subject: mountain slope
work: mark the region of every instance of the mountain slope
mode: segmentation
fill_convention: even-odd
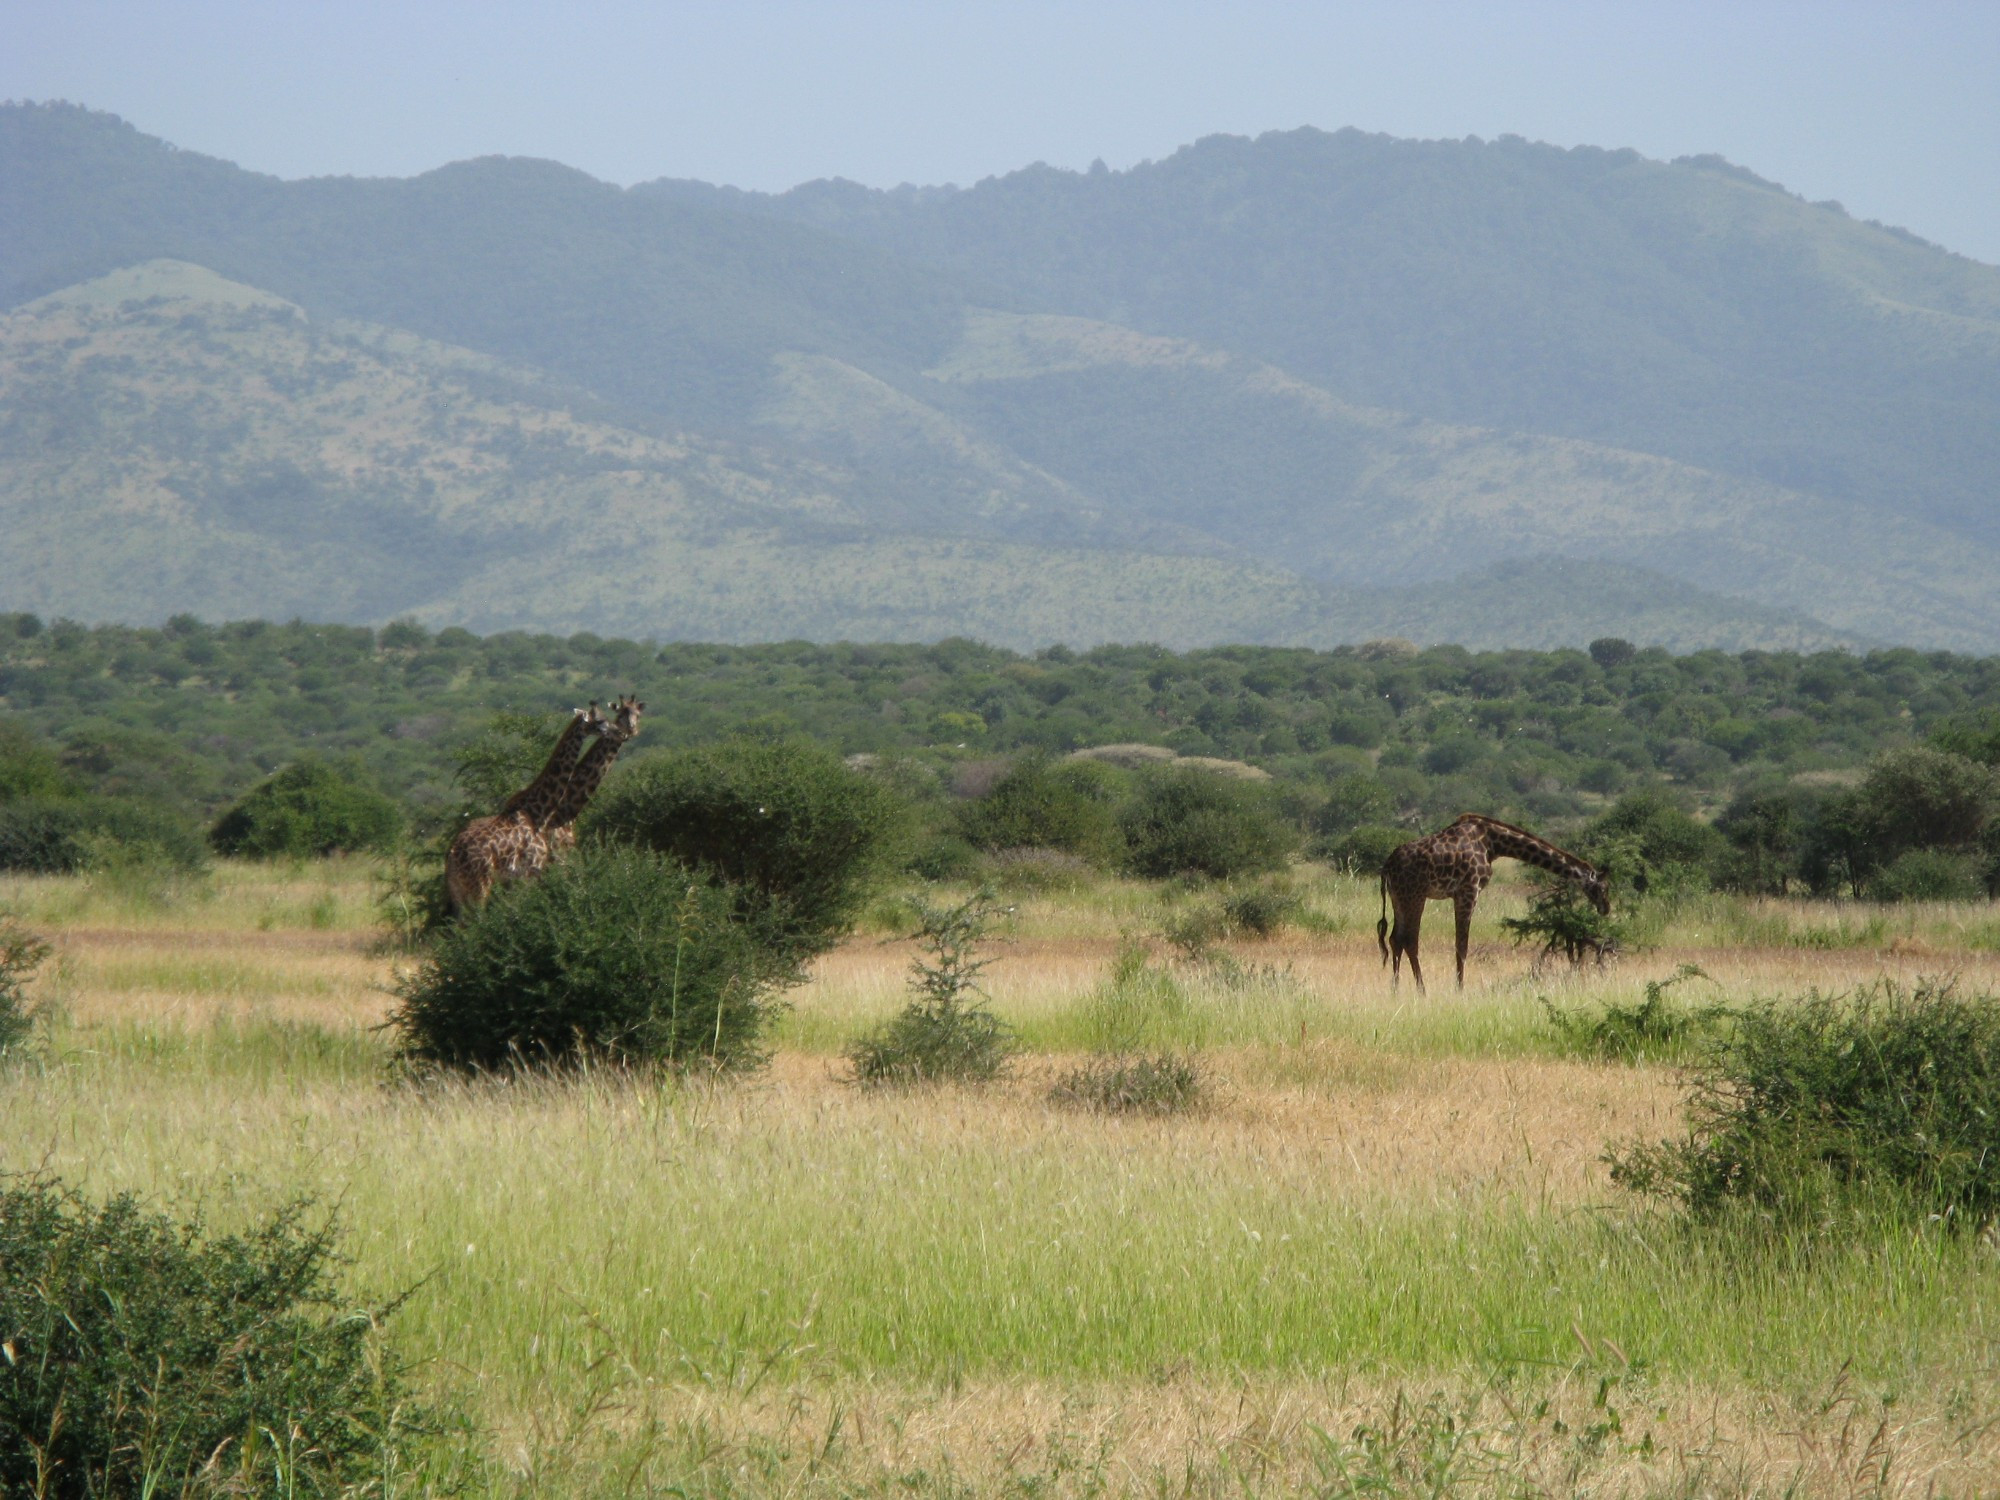
[[[37,567],[0,560],[0,581],[71,612],[243,608],[374,618],[403,609],[489,610],[476,582],[558,612],[566,595],[537,581],[552,559],[668,549],[590,608],[657,609],[697,634],[705,611],[749,635],[871,630],[879,617],[954,627],[948,592],[987,635],[1032,644],[1059,633],[1305,640],[1409,587],[1477,631],[1435,586],[1465,576],[1476,615],[1536,631],[1487,585],[1537,557],[1605,567],[1603,633],[1691,639],[1687,610],[1646,607],[1645,577],[1679,600],[1716,595],[1719,630],[1799,629],[1978,650],[1999,649],[2000,273],[1795,198],[1719,161],[1667,165],[1620,153],[1318,134],[1211,140],[1128,173],[1021,172],[963,192],[812,186],[775,198],[675,183],[622,191],[551,163],[482,159],[403,181],[276,181],[154,141],[114,118],[78,108],[0,105],[0,304],[26,319],[1,407],[0,498]],[[209,311],[152,326],[120,285],[58,299],[91,327],[36,336],[34,298],[166,256],[233,281],[174,284]],[[1140,583],[1128,617],[1087,581],[1129,566]],[[735,615],[729,577],[757,578],[762,601]],[[711,553],[729,566],[697,587]]]
[[[1628,151],[1560,150],[1519,140],[1428,142],[1307,129],[1255,139],[1217,136],[1126,172],[1075,174],[1037,166],[963,190],[875,192],[840,183],[814,183],[774,198],[665,182],[634,190],[681,203],[721,202],[834,231],[912,260],[1015,287],[1020,303],[1197,340],[1281,366],[1350,400],[1451,421],[1583,438],[1843,499],[2000,541],[1992,498],[2000,471],[2000,271],[1791,195],[1714,157],[1665,165]]]
[[[1435,620],[1471,642],[1574,639],[1619,632],[1680,645],[1829,645],[1852,639],[1793,613],[1756,608],[1629,572],[1564,563],[1579,608],[1536,624],[1539,585],[1477,580],[1451,593],[1329,588],[1267,563],[1223,555],[1003,539],[989,523],[1131,529],[1036,470],[966,437],[964,427],[846,368],[810,367],[849,404],[887,405],[893,434],[917,433],[960,454],[967,495],[989,486],[985,512],[957,517],[948,507],[882,524],[882,488],[842,463],[687,435],[666,439],[602,421],[576,393],[533,372],[373,325],[315,323],[289,302],[181,262],[154,262],[34,301],[0,323],[0,591],[10,607],[98,619],[156,620],[170,613],[381,620],[403,614],[490,630],[525,627],[726,640],[800,636],[890,639],[965,634],[1017,645],[1147,638],[1175,645],[1215,639],[1323,645],[1387,632],[1436,639]],[[796,423],[825,403],[804,386],[780,415]],[[883,426],[847,410],[834,428],[864,434]]]

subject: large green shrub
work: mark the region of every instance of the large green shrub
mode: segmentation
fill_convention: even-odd
[[[1203,769],[1166,767],[1143,776],[1137,795],[1120,817],[1127,847],[1126,866],[1137,875],[1157,877],[1188,873],[1223,879],[1282,868],[1296,846],[1295,832],[1281,819],[1271,794],[1260,785]]]
[[[130,1195],[93,1205],[51,1180],[14,1180],[0,1196],[0,1495],[65,1500],[178,1500],[227,1495],[344,1496],[396,1469],[421,1416],[408,1405],[403,1367],[378,1337],[375,1318],[340,1295],[332,1277],[335,1254],[331,1225],[310,1225],[304,1204],[285,1210],[241,1235],[218,1237],[143,1208]]]
[[[587,844],[535,881],[507,885],[442,933],[428,957],[399,988],[400,1004],[390,1019],[406,1059],[483,1070],[586,1059],[740,1068],[762,1062],[761,1035],[775,1008],[775,991],[798,976],[788,959],[743,918],[730,889],[648,850]]]
[[[864,909],[875,878],[891,866],[907,826],[907,806],[888,785],[847,767],[835,754],[807,741],[740,740],[653,756],[637,764],[607,788],[583,826],[587,837],[650,849],[724,882],[735,890],[742,914],[768,936],[802,955],[831,946]]]
[[[1373,878],[1379,873],[1389,854],[1414,837],[1408,829],[1381,825],[1364,824],[1351,829],[1323,845],[1322,854],[1334,867],[1353,875]]]
[[[74,795],[77,789],[54,752],[17,723],[0,721],[0,805],[23,798],[54,798]]]
[[[1986,893],[1980,859],[1973,853],[1930,848],[1918,848],[1904,851],[1871,878],[1866,891],[1873,899],[1890,902],[1962,900],[1980,900]]]
[[[1666,893],[1706,887],[1721,868],[1730,848],[1725,836],[1689,815],[1661,790],[1649,789],[1626,794],[1590,825],[1579,844],[1621,887],[1641,893]]]
[[[336,852],[377,851],[393,848],[402,830],[402,815],[395,802],[366,785],[358,769],[308,758],[285,767],[250,789],[218,819],[211,832],[210,841],[219,853],[263,858],[320,856]]]
[[[1950,983],[1923,981],[1911,991],[1886,980],[1849,995],[1820,995],[1742,1007],[1694,1074],[1686,1138],[1614,1152],[1613,1180],[1678,1203],[1696,1217],[1714,1218],[1739,1205],[1799,1228],[1852,1220],[1854,1209],[1892,1208],[1967,1228],[1987,1224],[2000,1210],[2000,1003],[1989,994],[1963,995]]]
[[[0,869],[43,874],[73,873],[121,857],[152,861],[185,871],[202,868],[208,857],[200,836],[185,820],[163,808],[122,798],[80,796],[55,798],[25,798],[0,805]]]
[[[1116,815],[1123,775],[1114,768],[1092,761],[1053,762],[1039,754],[1023,758],[982,798],[965,805],[960,815],[960,826],[970,843],[990,851],[1025,848],[1045,848],[1073,854],[1099,865],[1114,865],[1123,851]]]

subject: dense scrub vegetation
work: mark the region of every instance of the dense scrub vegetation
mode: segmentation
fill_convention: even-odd
[[[585,846],[535,881],[502,886],[486,904],[444,930],[423,963],[400,984],[401,1004],[391,1019],[407,1061],[486,1070],[593,1060],[741,1069],[762,1060],[759,1041],[779,988],[797,974],[782,946],[763,941],[755,926],[739,920],[731,890],[642,849]]]
[[[1697,1067],[1685,1138],[1627,1147],[1613,1154],[1613,1177],[1631,1188],[1668,1198],[1697,1218],[1712,1219],[1741,1207],[1794,1230],[1845,1227],[1856,1211],[1890,1210],[1960,1229],[1980,1229],[2000,1211],[2000,1006],[1991,995],[1963,993],[1950,983],[1924,982],[1908,990],[1886,979],[1850,995],[1821,995],[1735,1007],[1728,1027]]]
[[[613,690],[641,692],[657,706],[630,774],[663,784],[673,755],[737,735],[764,746],[805,735],[833,754],[870,756],[873,779],[926,812],[934,836],[918,854],[946,866],[968,848],[1049,847],[1104,865],[1128,860],[1144,776],[1060,759],[1077,748],[1126,742],[1248,761],[1273,776],[1259,793],[1312,852],[1367,864],[1395,840],[1473,808],[1570,837],[1598,818],[1596,846],[1636,888],[1684,878],[1770,892],[1806,889],[1908,897],[1979,892],[1999,871],[1992,767],[2000,761],[2000,659],[1900,650],[1856,654],[1670,653],[1601,640],[1590,651],[1482,652],[1381,643],[1329,651],[1226,647],[1178,654],[1145,644],[1025,655],[956,639],[929,645],[658,646],[589,636],[474,635],[402,622],[382,629],[247,622],[215,626],[181,616],[159,629],[92,627],[0,616],[0,835],[24,819],[105,817],[106,798],[192,830],[275,771],[306,757],[338,758],[433,831],[460,813],[497,708],[537,716]]]
[[[310,1498],[351,1495],[393,1476],[423,1417],[409,1403],[409,1379],[394,1352],[381,1347],[373,1314],[353,1308],[335,1283],[337,1255],[331,1226],[309,1224],[304,1205],[283,1210],[239,1235],[220,1236],[146,1208],[130,1195],[92,1203],[51,1180],[13,1179],[0,1193],[0,1327],[5,1329],[6,1378],[0,1380],[0,1493],[60,1500],[189,1500],[198,1496],[268,1493]]]

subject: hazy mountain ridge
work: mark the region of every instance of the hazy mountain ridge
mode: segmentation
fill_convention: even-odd
[[[1215,136],[1126,172],[1077,174],[1039,166],[953,192],[883,193],[839,183],[812,183],[778,196],[735,194],[712,199],[826,229],[919,262],[1013,286],[1020,302],[1199,341],[1270,362],[1357,402],[1486,426],[1578,437],[1868,504],[2000,540],[1992,499],[2000,448],[2000,271],[1814,203],[1710,158],[1660,164],[1629,151],[1563,150],[1519,140],[1433,143],[1306,129],[1256,138]],[[688,203],[702,195],[672,183],[633,190]]]
[[[34,302],[0,321],[0,516],[13,542],[0,559],[0,598],[45,613],[149,619],[192,607],[215,616],[386,618],[403,614],[485,630],[536,627],[744,641],[785,636],[889,639],[967,634],[1010,644],[1145,638],[1176,645],[1215,639],[1318,645],[1385,633],[1438,637],[1426,622],[1448,621],[1454,640],[1543,640],[1534,591],[1480,579],[1453,595],[1329,589],[1272,566],[1222,557],[1010,541],[973,534],[912,534],[877,513],[881,490],[836,463],[695,437],[668,440],[577,415],[530,372],[394,331],[343,322],[319,327],[285,302],[182,263],[155,263]],[[1591,602],[1565,624],[1601,634],[1625,619],[1677,644],[1829,645],[1850,639],[1804,618],[1715,598],[1658,578],[1566,565]],[[943,416],[918,426],[956,440],[961,431]]]
[[[1586,567],[1591,631],[1688,644],[1820,644],[1866,637],[1979,650],[2000,648],[2000,607],[1987,597],[2000,560],[2000,272],[1797,199],[1739,168],[1525,144],[1399,142],[1347,132],[1210,139],[1128,173],[1021,172],[965,190],[873,191],[820,183],[774,198],[678,183],[621,191],[554,163],[486,158],[400,181],[276,181],[154,141],[111,117],[71,107],[0,106],[0,307],[166,255],[209,268],[204,298],[278,342],[210,330],[139,353],[117,346],[150,316],[99,285],[98,363],[12,369],[0,419],[35,442],[0,454],[21,562],[0,572],[44,611],[135,618],[141,600],[301,598],[301,612],[683,634],[974,633],[1013,643],[1119,638],[1333,641],[1415,600],[1470,642],[1554,643],[1501,587],[1515,565]],[[567,558],[569,588],[544,586],[549,556]],[[171,533],[193,517],[212,557]]]

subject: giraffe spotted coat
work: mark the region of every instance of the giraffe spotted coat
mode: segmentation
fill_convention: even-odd
[[[1417,950],[1425,904],[1433,898],[1453,901],[1456,932],[1457,982],[1462,989],[1471,918],[1479,895],[1490,881],[1494,858],[1515,858],[1578,883],[1596,910],[1603,914],[1609,910],[1605,876],[1588,862],[1520,828],[1478,814],[1466,813],[1442,830],[1399,846],[1385,860],[1380,874],[1384,913],[1378,924],[1378,940],[1385,964],[1392,965],[1392,983],[1399,980],[1402,957],[1407,956],[1419,991],[1424,987]]]

